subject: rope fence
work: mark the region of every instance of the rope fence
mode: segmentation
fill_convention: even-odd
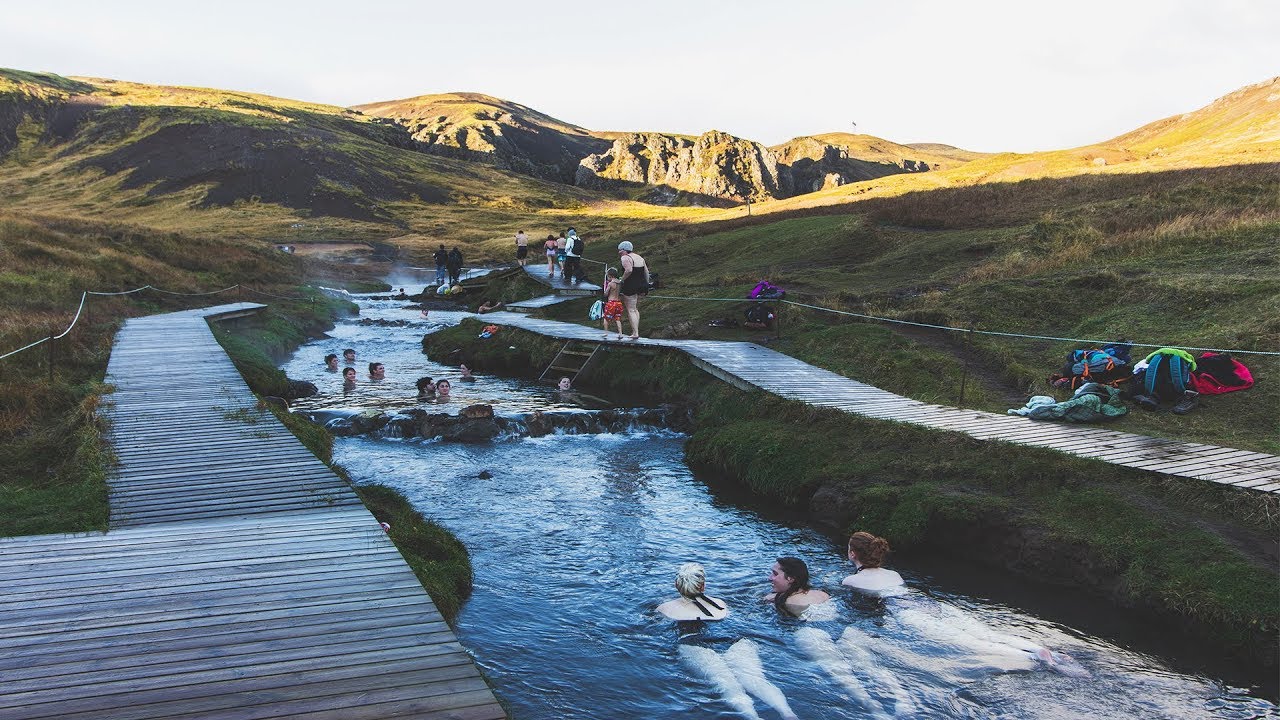
[[[1,360],[46,343],[66,337],[78,323],[84,312],[89,296],[111,297],[129,295],[149,290],[167,295],[185,297],[198,297],[215,295],[239,289],[267,297],[285,300],[313,300],[313,296],[285,296],[269,293],[240,284],[212,291],[191,293],[172,291],[148,285],[124,291],[83,291],[78,306],[70,323],[62,332],[56,335],[52,333],[31,343],[0,355]]]
[[[724,298],[675,296],[650,294],[649,298],[678,301],[743,303],[748,302],[772,302],[871,321],[934,329],[943,331],[1003,337],[1078,343],[1084,345],[1103,345],[1116,341],[1052,336],[966,328],[898,319],[853,312],[785,299]],[[81,318],[89,296],[122,296],[149,290],[168,295],[184,297],[198,297],[214,295],[240,289],[262,296],[286,300],[308,300],[310,296],[282,296],[255,289],[245,285],[237,284],[222,289],[195,293],[176,292],[148,285],[124,291],[84,291],[74,316],[69,325],[60,334],[47,336],[29,344],[0,355],[0,360],[68,335]],[[1169,348],[1192,351],[1269,356],[1280,356],[1280,351],[1270,351],[1187,346],[1169,344],[1130,342],[1133,347],[1152,348]],[[607,267],[607,263],[583,258],[581,259]]]
[[[1073,338],[983,330],[917,322],[858,313],[782,299],[722,298],[688,297],[649,294],[647,298],[684,301],[729,302],[737,303],[752,302],[774,302],[824,312],[874,321],[935,329],[946,331],[1007,337],[1080,343],[1086,345],[1101,345],[1115,343],[1115,340],[1104,340]],[[1184,346],[1169,344],[1143,343],[1124,341],[1133,347],[1170,348],[1191,351],[1206,351],[1233,354],[1247,354],[1267,356],[1280,356],[1280,351],[1268,351]]]

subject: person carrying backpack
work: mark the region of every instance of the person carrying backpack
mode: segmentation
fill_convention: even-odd
[[[564,269],[562,274],[564,279],[575,284],[580,283],[584,276],[581,263],[582,253],[585,248],[585,242],[581,239],[573,228],[569,228],[566,234],[565,260]]]
[[[433,259],[435,263],[435,283],[437,286],[442,285],[445,281],[447,276],[446,271],[448,254],[445,248],[444,244],[440,244],[439,248],[433,255]]]
[[[455,285],[459,283],[461,271],[464,263],[463,256],[456,246],[449,251],[446,262],[449,275],[450,283]]]

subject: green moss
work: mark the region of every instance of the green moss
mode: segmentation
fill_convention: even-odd
[[[427,519],[415,510],[405,497],[393,489],[378,485],[359,485],[354,488],[365,504],[379,521],[388,523],[391,527],[389,535],[447,621],[452,623],[472,588],[472,569],[466,548],[455,536],[439,525]]]

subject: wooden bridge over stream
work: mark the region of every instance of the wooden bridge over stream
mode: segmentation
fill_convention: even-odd
[[[484,314],[484,322],[515,327],[566,341],[583,341],[609,346],[670,348],[685,352],[699,368],[748,392],[767,392],[789,399],[869,417],[964,433],[973,437],[1058,450],[1070,454],[1139,469],[1271,493],[1280,492],[1280,456],[1200,443],[1176,441],[1110,430],[1094,426],[1037,421],[1022,417],[935,405],[907,398],[845,377],[749,342],[643,339],[636,341],[608,340],[602,330],[576,324],[535,318],[512,312]]]
[[[255,312],[261,305],[243,303],[129,320],[118,334],[105,379],[115,387],[104,407],[119,464],[111,479],[109,532],[0,538],[0,720],[208,718],[324,718],[353,720],[389,717],[494,720],[507,715],[397,549],[351,489],[256,402],[205,322]]]

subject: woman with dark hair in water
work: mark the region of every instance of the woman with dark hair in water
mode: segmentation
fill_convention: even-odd
[[[804,616],[811,606],[816,606],[828,601],[830,597],[826,592],[812,588],[810,584],[810,576],[807,566],[803,560],[793,557],[779,557],[771,569],[769,578],[773,592],[765,596],[765,600],[772,601],[776,608],[798,617]]]

